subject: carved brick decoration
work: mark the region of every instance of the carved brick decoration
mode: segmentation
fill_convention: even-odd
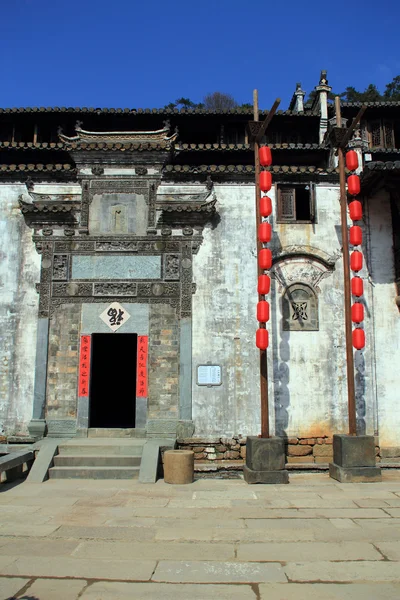
[[[111,241],[96,241],[96,251],[105,251],[110,252],[116,251],[121,252],[119,251],[128,252],[138,252],[138,242],[129,241],[113,240]]]
[[[81,297],[85,296],[92,295],[93,291],[93,283],[82,283],[70,282],[68,283],[53,283],[52,291],[53,293],[53,297],[66,297],[77,296]]]
[[[192,313],[192,254],[191,243],[187,242],[182,245],[181,279],[181,284],[182,288],[181,295],[181,317],[191,317]]]
[[[53,244],[50,242],[42,242],[41,247],[41,252],[42,256],[41,267],[40,290],[39,303],[39,317],[48,317],[49,315],[50,300],[51,294],[51,270],[52,262]]]
[[[90,191],[89,185],[89,181],[83,181],[82,185],[81,208],[81,213],[79,233],[83,234],[88,234],[89,213]]]
[[[180,258],[178,254],[166,254],[164,257],[164,280],[179,280],[180,276]]]
[[[317,296],[314,290],[308,286],[299,283],[295,283],[287,288],[282,298],[282,305],[283,327],[283,331],[313,331],[318,330],[319,326],[318,321],[318,301]]]
[[[94,296],[137,296],[137,284],[130,282],[104,282],[100,283],[94,283]]]
[[[135,168],[135,174],[139,176],[143,176],[147,175],[148,171],[147,167],[139,166]]]
[[[64,254],[55,254],[53,260],[53,279],[63,281],[68,279],[68,255]]]

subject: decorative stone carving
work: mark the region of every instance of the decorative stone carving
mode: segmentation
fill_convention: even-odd
[[[147,175],[148,171],[147,167],[139,166],[135,168],[135,174],[139,176],[143,176]]]
[[[180,259],[178,254],[165,254],[164,257],[164,280],[179,280],[180,274],[179,272],[180,268]]]
[[[187,226],[182,229],[183,236],[192,236],[193,234],[193,228],[189,226]]]
[[[55,254],[53,260],[53,280],[59,280],[63,281],[68,279],[68,255],[64,254]]]
[[[84,180],[82,184],[81,209],[81,213],[79,233],[83,234],[88,234],[89,210],[90,196],[90,192],[89,181]]]
[[[75,230],[73,229],[68,228],[64,229],[64,235],[68,237],[71,237],[75,235]]]
[[[92,170],[92,174],[96,176],[100,176],[104,174],[104,169],[102,166],[98,165],[97,165],[93,167],[92,166],[91,172]]]
[[[43,236],[44,236],[48,237],[53,235],[53,229],[49,228],[43,228],[42,232]]]
[[[68,283],[53,283],[53,287],[52,291],[54,297],[87,296],[92,294],[93,290],[93,283],[82,283],[70,282]]]
[[[191,243],[190,242],[182,244],[182,264],[181,283],[182,287],[181,292],[181,317],[191,317],[192,311],[192,256]]]
[[[138,252],[138,243],[136,242],[123,241],[117,240],[111,241],[96,241],[96,251],[115,251]]]
[[[298,257],[287,257],[273,265],[271,272],[280,284],[279,291],[296,282],[302,282],[312,287],[319,292],[318,284],[322,279],[327,277],[331,274],[333,269],[328,267],[321,262],[312,258]]]
[[[130,282],[104,282],[99,283],[94,283],[94,296],[137,296],[137,284]]]
[[[282,314],[283,320],[282,322],[284,331],[313,331],[318,330],[318,300],[314,290],[307,285],[296,283],[287,288],[282,298]]]
[[[172,228],[170,227],[164,227],[161,231],[161,235],[167,237],[172,235]]]

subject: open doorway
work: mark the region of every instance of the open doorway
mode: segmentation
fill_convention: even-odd
[[[92,334],[92,349],[89,406],[89,428],[135,428],[136,391],[137,338],[137,334],[111,334]]]

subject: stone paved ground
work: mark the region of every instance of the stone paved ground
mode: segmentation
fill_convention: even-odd
[[[12,487],[0,486],[0,599],[53,600],[169,599],[178,600],[226,599],[233,600],[400,600],[400,472],[384,471],[382,484],[338,484],[324,474],[292,474],[290,486],[249,486],[241,480],[200,480],[188,486],[171,486],[161,481],[154,485],[145,485],[132,481],[104,481],[54,480],[41,484],[22,484]]]

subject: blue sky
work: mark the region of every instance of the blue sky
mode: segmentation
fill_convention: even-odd
[[[113,0],[1,0],[0,70],[1,82],[0,107],[31,106],[160,107],[183,96],[200,103],[205,94],[216,91],[232,94],[239,103],[252,102],[252,89],[258,88],[261,108],[268,108],[277,96],[283,98],[281,107],[286,109],[298,80],[308,93],[318,82],[320,70],[327,69],[329,82],[338,93],[351,85],[362,91],[372,81],[383,91],[385,84],[400,73],[400,46],[398,42],[398,24],[400,20],[400,2],[396,0],[367,0],[355,2],[337,2],[285,0],[257,2],[253,0],[204,0],[200,2],[177,0]]]

